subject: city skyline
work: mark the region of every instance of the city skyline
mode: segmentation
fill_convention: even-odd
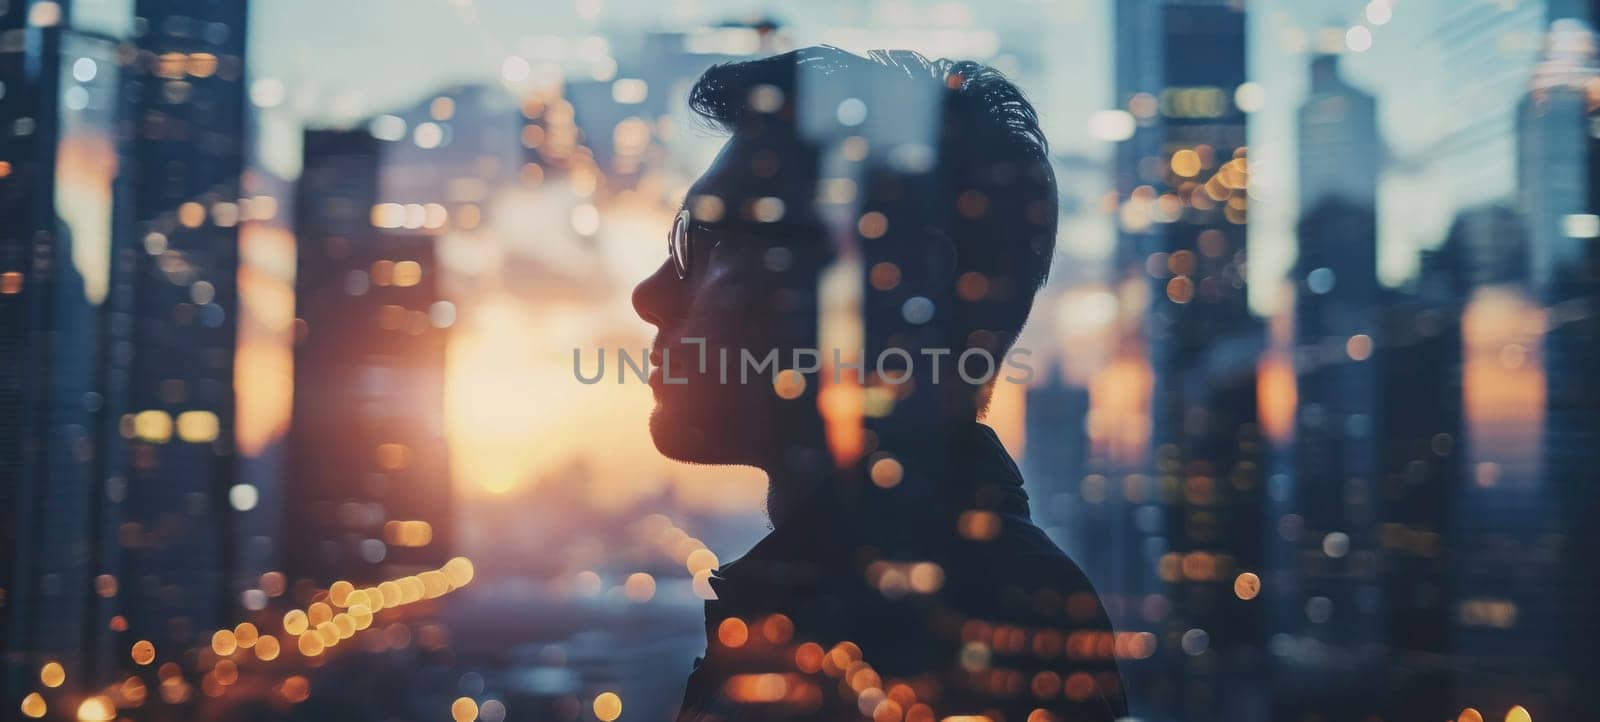
[[[1162,0],[1009,4],[991,13],[960,2],[886,2],[832,16],[739,3],[517,5],[506,0],[448,0],[407,13],[343,6],[37,0],[0,11],[0,212],[0,318],[0,516],[5,704],[45,719],[123,712],[134,718],[332,715],[380,697],[369,714],[617,722],[607,694],[668,710],[702,638],[699,604],[714,600],[713,575],[766,530],[760,471],[669,462],[651,445],[649,388],[574,380],[572,349],[649,347],[628,292],[662,262],[664,236],[692,184],[723,143],[684,102],[704,68],[829,39],[851,48],[903,42],[980,57],[1015,77],[1039,105],[1060,185],[1058,254],[1021,345],[1040,352],[1032,385],[997,384],[984,419],[1024,472],[1036,524],[1084,568],[1118,634],[1098,651],[1003,626],[961,636],[986,656],[1010,647],[1117,660],[1138,716],[1153,720],[1360,718],[1560,719],[1586,710],[1579,683],[1597,667],[1599,587],[1581,573],[1600,541],[1591,529],[1600,407],[1590,370],[1600,363],[1600,70],[1589,2],[1256,3]],[[823,337],[915,317],[913,306],[859,304],[901,284],[901,268],[864,245],[862,262],[817,287],[829,302]],[[877,381],[839,388],[860,405],[824,407],[838,461],[878,443],[872,424],[929,410]],[[843,213],[905,201],[865,172],[818,181],[817,200]],[[866,158],[867,103],[852,97],[820,110],[844,157]],[[981,273],[951,290],[966,301],[1006,290]],[[899,150],[928,147],[906,102]],[[951,204],[969,220],[1002,205],[980,194]],[[890,228],[864,214],[840,226],[876,240]],[[880,564],[869,583],[889,597],[897,588]],[[874,173],[916,166],[903,151]],[[1071,600],[1030,600],[1057,615]],[[292,38],[319,11],[326,26]]]

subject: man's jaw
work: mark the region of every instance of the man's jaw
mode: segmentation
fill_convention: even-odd
[[[705,435],[698,427],[676,420],[671,412],[662,401],[658,400],[656,406],[651,415],[649,426],[653,444],[661,454],[675,461],[697,464],[721,464],[730,462],[718,458],[705,447]]]

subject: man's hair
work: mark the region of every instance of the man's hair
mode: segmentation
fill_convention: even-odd
[[[1054,249],[1058,213],[1056,183],[1035,109],[1018,87],[993,68],[972,61],[930,60],[912,51],[873,51],[866,57],[819,45],[761,59],[718,65],[707,70],[689,93],[689,108],[719,129],[735,133],[758,117],[786,116],[793,125],[796,113],[816,114],[816,109],[796,109],[797,86],[826,106],[828,116],[849,91],[871,88],[874,113],[888,113],[899,95],[937,99],[937,165],[933,168],[937,207],[926,221],[950,237],[956,251],[954,278],[967,280],[954,313],[941,313],[952,331],[970,342],[973,331],[990,331],[986,345],[997,355],[1011,346],[1026,320],[1035,294],[1047,278]],[[752,92],[763,87],[777,88],[785,98],[782,110],[752,106]]]

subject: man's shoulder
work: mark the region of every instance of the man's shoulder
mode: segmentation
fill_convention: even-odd
[[[1037,527],[1020,515],[1004,516],[999,532],[990,538],[965,542],[950,565],[946,598],[959,618],[959,635],[964,647],[980,643],[988,656],[991,670],[1024,682],[1034,695],[1049,689],[1050,702],[1024,697],[1014,701],[1029,710],[1036,706],[1057,713],[1055,719],[1108,720],[1127,714],[1123,685],[1114,656],[1115,634],[1101,599],[1085,572]],[[977,709],[991,702],[980,693],[974,699],[982,700]]]
[[[950,599],[961,601],[963,606],[1003,617],[1062,623],[1071,620],[1088,627],[1107,627],[1108,623],[1097,591],[1081,567],[1025,517],[1005,516],[996,535],[986,539],[966,539],[953,550],[946,562],[946,577]]]
[[[1080,566],[1045,534],[1040,528],[1024,517],[1013,515],[1000,515],[996,532],[986,538],[981,537],[968,539],[962,546],[959,558],[970,564],[977,564],[1008,576],[1024,570],[1031,577],[1092,592],[1092,586]]]

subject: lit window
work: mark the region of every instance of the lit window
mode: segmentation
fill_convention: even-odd
[[[184,411],[178,415],[176,425],[179,438],[185,442],[202,443],[214,441],[218,437],[220,426],[218,418],[213,412],[201,410]]]
[[[164,443],[171,439],[173,428],[173,422],[171,417],[167,412],[160,410],[147,410],[138,413],[134,417],[133,424],[134,436],[143,441],[154,443]]]

